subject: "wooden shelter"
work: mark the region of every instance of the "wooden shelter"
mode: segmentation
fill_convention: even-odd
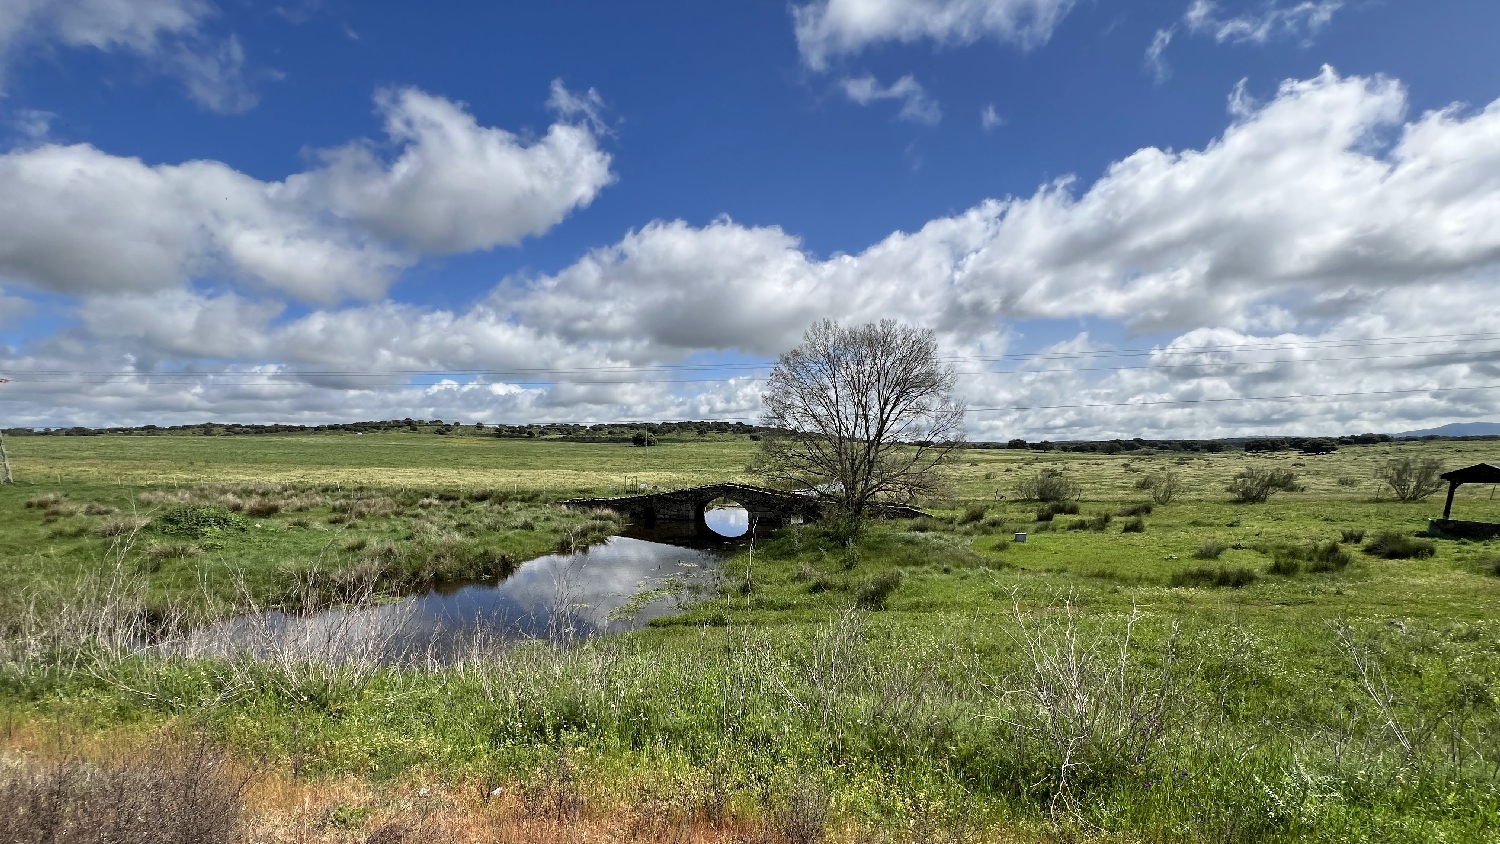
[[[1450,484],[1442,519],[1430,521],[1429,532],[1434,535],[1447,535],[1475,539],[1500,537],[1500,524],[1451,520],[1451,512],[1457,488],[1464,484],[1500,484],[1500,467],[1486,462],[1441,474],[1441,478]]]

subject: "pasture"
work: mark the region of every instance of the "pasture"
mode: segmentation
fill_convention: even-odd
[[[754,442],[732,435],[670,437],[654,447],[406,434],[242,437],[19,437],[8,440],[19,484],[0,490],[1,609],[8,621],[0,684],[9,755],[129,760],[156,743],[205,735],[248,772],[241,798],[265,840],[363,841],[376,834],[499,840],[1276,841],[1488,841],[1500,834],[1500,542],[1410,542],[1442,508],[1442,494],[1412,504],[1383,499],[1373,472],[1393,456],[1439,457],[1451,468],[1500,459],[1500,443],[1465,441],[1348,446],[1333,454],[1096,454],[972,449],[958,453],[950,497],[925,503],[935,518],[878,523],[849,545],[808,524],[735,546],[715,593],[637,633],[560,645],[482,646],[456,665],[171,656],[100,634],[164,618],[198,619],[271,602],[293,610],[358,597],[378,600],[444,582],[501,576],[521,560],[620,531],[608,515],[571,513],[553,503],[568,496],[730,479],[753,482]],[[1078,484],[1077,510],[1039,521],[1040,503],[1017,499],[1022,480],[1049,469]],[[1257,504],[1233,504],[1225,486],[1250,465],[1293,471],[1297,487]],[[1500,521],[1492,489],[1461,488],[1456,518]],[[1172,471],[1183,489],[1172,503],[1155,504],[1139,482]]]

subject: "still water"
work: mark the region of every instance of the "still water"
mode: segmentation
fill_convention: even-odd
[[[549,555],[527,561],[505,580],[439,589],[378,606],[328,610],[301,617],[274,611],[238,617],[193,632],[180,648],[198,656],[249,650],[262,656],[327,659],[455,659],[475,644],[500,640],[548,639],[564,641],[637,629],[708,592],[716,578],[723,548],[682,539],[663,541],[620,535],[575,553]],[[749,526],[745,510],[737,508],[712,508],[705,515],[711,529],[723,536],[741,536]]]

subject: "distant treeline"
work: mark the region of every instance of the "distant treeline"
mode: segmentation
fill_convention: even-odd
[[[92,428],[80,427],[38,429],[16,428],[4,429],[5,436],[250,436],[314,434],[416,433],[434,435],[486,436],[507,439],[544,439],[577,442],[655,445],[657,441],[711,435],[741,435],[757,440],[771,429],[739,422],[711,422],[705,421],[613,423],[591,425],[556,423],[520,425],[451,422],[410,419],[317,425],[206,423],[193,425]],[[1332,453],[1340,447],[1394,442],[1392,435],[1368,433],[1336,437],[1231,438],[1203,440],[1149,440],[1140,438],[1099,441],[1029,441],[1017,438],[1004,442],[969,442],[964,447],[979,449],[1003,449],[1114,454],[1139,451],[1216,453],[1241,450],[1251,453],[1299,452],[1306,454]],[[1500,440],[1497,436],[1464,437],[1429,435],[1411,441],[1454,440]]]
[[[249,436],[317,434],[415,433],[440,435],[485,436],[509,439],[558,439],[577,442],[632,442],[638,439],[654,440],[658,438],[735,434],[759,436],[760,427],[736,422],[615,423],[595,425],[563,424],[497,425],[482,423],[461,423],[407,418],[400,420],[374,421],[317,425],[206,423],[192,425],[91,428],[79,426],[62,428],[15,428],[3,430],[6,436]]]
[[[1368,445],[1394,441],[1392,435],[1368,433],[1334,438],[1313,438],[1297,437],[1252,439],[1248,438],[1232,438],[1209,440],[1148,440],[1140,438],[1101,441],[1031,442],[1021,439],[1014,439],[1004,443],[976,443],[969,446],[976,448],[998,448],[1085,453],[1113,454],[1140,451],[1217,453],[1226,451],[1241,450],[1251,453],[1293,451],[1309,454],[1333,453],[1341,446]]]

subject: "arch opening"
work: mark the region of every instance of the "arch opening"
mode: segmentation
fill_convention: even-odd
[[[738,538],[748,533],[750,526],[750,515],[748,509],[738,502],[721,496],[709,502],[703,508],[703,518],[709,530],[716,535],[727,538]]]

